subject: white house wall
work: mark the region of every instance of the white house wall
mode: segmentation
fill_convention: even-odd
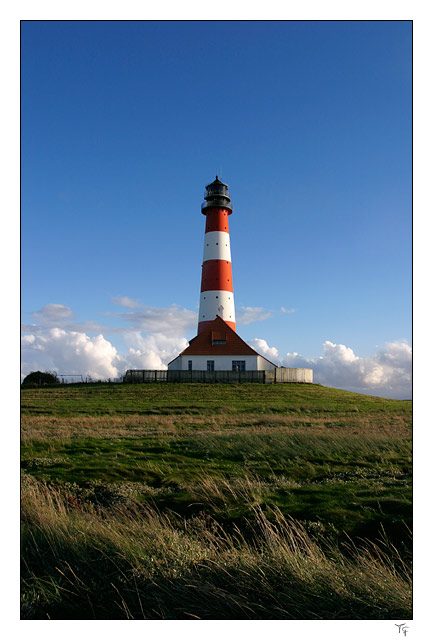
[[[258,363],[257,364],[257,369],[261,371],[264,370],[270,371],[274,371],[276,367],[276,366],[261,356],[257,356]]]
[[[182,356],[179,356],[173,360],[168,366],[168,369],[173,370],[181,370],[182,366]]]
[[[192,355],[190,356],[187,355],[178,357],[182,360],[181,370],[188,370],[188,361],[192,360],[192,370],[207,370],[207,360],[214,360],[214,370],[218,370],[223,371],[232,370],[232,360],[238,360],[245,361],[245,366],[247,371],[258,370],[258,363],[257,361],[260,356],[250,355]],[[168,368],[172,369],[171,364]]]

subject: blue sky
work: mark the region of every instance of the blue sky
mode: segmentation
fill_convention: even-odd
[[[212,180],[218,166],[231,189],[234,213],[230,218],[234,289],[239,333],[246,341],[262,340],[285,364],[294,365],[293,352],[323,369],[322,359],[333,357],[321,381],[337,386],[353,365],[358,369],[351,388],[360,390],[360,369],[376,393],[408,397],[407,374],[410,366],[411,318],[412,26],[410,22],[55,22],[22,22],[21,81],[22,195],[22,317],[27,341],[23,367],[56,368],[69,366],[81,373],[90,364],[67,358],[73,348],[68,333],[80,331],[99,357],[101,344],[106,358],[117,352],[117,368],[153,364],[150,352],[162,362],[196,332],[194,315],[198,308],[204,223],[200,208],[205,184]],[[37,360],[54,329],[64,332],[45,359]],[[105,342],[94,342],[101,333]]]

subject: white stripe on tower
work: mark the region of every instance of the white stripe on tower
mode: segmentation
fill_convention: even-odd
[[[202,212],[206,217],[206,225],[204,243],[201,290],[198,329],[198,333],[204,330],[218,315],[235,330],[235,312],[232,277],[230,242],[228,217],[232,212],[232,207],[226,185],[217,179],[206,187],[205,202],[202,206]]]
[[[205,233],[203,258],[203,262],[210,260],[223,260],[231,262],[230,239],[229,233],[225,231],[213,231]]]
[[[234,296],[232,292],[220,290],[210,290],[201,292],[200,299],[200,322],[213,321],[218,314],[224,321],[235,324]]]

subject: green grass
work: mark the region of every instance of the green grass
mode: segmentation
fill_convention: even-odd
[[[150,383],[133,385],[78,385],[39,389],[24,389],[22,395],[22,413],[32,415],[38,414],[64,416],[81,414],[96,416],[119,414],[164,415],[208,415],[232,413],[346,413],[358,412],[383,413],[391,411],[395,414],[411,416],[411,402],[390,400],[357,394],[315,385],[297,384],[284,385],[240,384],[196,384]]]
[[[204,513],[186,520],[135,505],[93,509],[68,505],[59,492],[26,479],[23,490],[22,546],[23,550],[23,585],[22,616],[28,619],[362,619],[409,619],[411,610],[410,571],[398,552],[384,539],[378,543],[366,543],[357,548],[349,542],[343,552],[334,544],[312,537],[303,526],[274,509],[273,522],[257,507],[251,525],[252,535],[246,536],[236,529],[230,534]]]
[[[353,535],[364,535],[371,526],[375,534],[382,525],[393,534],[405,531],[404,523],[410,523],[411,505],[411,447],[408,439],[366,438],[361,436],[293,434],[284,433],[258,434],[205,435],[194,437],[104,440],[100,439],[73,440],[69,442],[39,441],[23,444],[23,468],[35,477],[56,485],[75,483],[79,487],[90,487],[90,482],[108,485],[115,491],[124,482],[135,483],[135,498],[162,509],[170,508],[188,517],[201,508],[200,484],[204,476],[233,484],[246,478],[254,481],[258,487],[253,501],[229,495],[223,499],[216,495],[212,504],[207,494],[207,511],[221,522],[227,522],[251,515],[251,504],[259,504],[263,507],[277,505],[284,513],[305,521],[323,521],[328,528]],[[160,488],[166,488],[162,494],[148,491]]]
[[[23,594],[25,617],[58,617],[63,610],[70,616],[73,608],[54,578],[62,555],[46,542],[47,531],[36,516],[38,499],[46,504],[46,516],[50,522],[60,518],[63,529],[74,530],[78,522],[99,522],[100,515],[128,538],[130,514],[142,521],[150,518],[171,537],[170,531],[187,530],[188,545],[194,545],[196,522],[212,522],[217,547],[228,537],[238,556],[235,575],[248,555],[249,576],[258,573],[264,556],[252,552],[265,544],[264,531],[276,526],[282,536],[307,536],[310,544],[331,563],[353,562],[346,546],[350,535],[358,558],[349,571],[353,572],[367,545],[386,539],[386,563],[400,557],[396,568],[410,564],[411,490],[411,403],[377,398],[311,385],[261,385],[145,384],[141,385],[89,385],[22,390],[22,464],[25,483],[34,503],[25,517],[24,574]],[[268,603],[262,612],[256,584],[253,611],[238,602],[239,617],[279,617]],[[327,613],[332,617],[371,616],[375,607],[365,607],[350,598],[350,606]],[[187,573],[186,581],[198,578],[214,593],[213,613],[217,607],[216,575],[206,566],[199,575]],[[95,617],[129,617],[125,609],[106,610],[103,606]],[[314,609],[304,616],[288,601],[283,617],[315,617]],[[177,612],[169,606],[143,617],[176,617]],[[83,563],[75,546],[71,558],[71,570]],[[139,617],[135,590],[130,605],[131,617]],[[40,596],[46,581],[51,581],[53,593]],[[207,617],[206,611],[196,609],[192,616]],[[171,577],[164,584],[177,592]],[[377,617],[392,617],[390,608]],[[131,588],[130,577],[122,588]],[[319,606],[316,618],[325,615]],[[179,598],[186,598],[183,584]],[[406,568],[400,578],[407,582]],[[36,560],[43,551],[44,563]],[[158,581],[164,572],[159,568]]]

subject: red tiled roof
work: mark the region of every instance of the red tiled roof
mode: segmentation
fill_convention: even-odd
[[[211,324],[209,324],[206,328],[190,341],[189,346],[179,355],[260,355],[239,337],[237,333],[225,322],[218,316]],[[216,338],[216,335],[221,336],[225,336],[226,344],[212,344],[212,337]]]
[[[227,336],[225,329],[224,331],[212,331],[211,334],[211,338],[212,342],[215,340],[225,340],[226,342]]]

